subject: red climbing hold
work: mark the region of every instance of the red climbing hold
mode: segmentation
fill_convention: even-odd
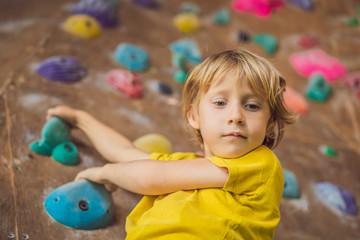
[[[128,97],[133,98],[141,98],[143,95],[143,88],[142,81],[138,75],[130,72],[126,70],[112,70],[107,74],[106,79],[107,82],[120,91],[124,92]]]

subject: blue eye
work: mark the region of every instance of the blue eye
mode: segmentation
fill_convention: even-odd
[[[214,103],[216,106],[221,107],[225,106],[226,103],[223,101],[218,101]]]
[[[252,110],[256,110],[260,108],[257,104],[247,104],[244,106],[248,109]]]

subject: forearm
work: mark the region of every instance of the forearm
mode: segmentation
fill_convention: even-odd
[[[90,140],[96,149],[103,157],[112,162],[122,162],[135,160],[148,157],[147,155],[135,148],[132,142],[124,136],[99,121],[93,117],[89,114],[83,111],[77,111],[77,117],[76,126],[84,132]]]
[[[156,180],[152,177],[156,172],[156,160],[143,160],[141,161],[136,161],[120,163],[112,164],[107,164],[102,168],[101,175],[101,181],[110,182],[122,188],[135,193],[146,195],[158,195],[162,193],[162,192],[157,191],[153,184]]]
[[[187,160],[171,161],[147,160],[135,161],[123,163],[107,164],[101,169],[101,181],[106,182],[110,182],[120,187],[133,192],[145,195],[159,195],[184,190],[219,187],[223,187],[228,177],[227,169],[220,168],[213,164],[208,159],[191,159]]]

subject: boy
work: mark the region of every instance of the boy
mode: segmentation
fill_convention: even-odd
[[[280,162],[269,148],[274,148],[283,136],[284,125],[293,123],[297,117],[287,111],[283,101],[282,94],[285,88],[285,82],[274,68],[268,61],[245,50],[230,50],[213,55],[195,67],[189,75],[183,90],[184,116],[202,146],[206,157],[194,153],[148,154],[136,149],[130,141],[120,134],[99,122],[85,112],[62,106],[48,110],[48,117],[58,116],[84,131],[93,143],[95,147],[110,163],[102,167],[90,168],[79,173],[75,179],[86,178],[93,181],[105,184],[109,189],[119,186],[130,191],[145,195],[129,216],[126,223],[127,239],[272,239],[280,217],[279,206],[283,191],[284,179]]]

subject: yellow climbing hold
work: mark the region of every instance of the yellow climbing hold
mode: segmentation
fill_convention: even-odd
[[[77,15],[69,16],[62,26],[63,30],[70,33],[80,37],[88,39],[96,37],[100,35],[101,33],[101,28],[98,22],[93,18],[87,15],[79,14]]]
[[[194,32],[200,29],[202,25],[200,18],[195,14],[193,13],[188,12],[184,13],[181,13],[175,16],[173,20],[174,25],[179,29],[185,33],[189,33]]]
[[[158,134],[147,134],[138,138],[133,142],[135,146],[139,149],[148,153],[158,152],[159,153],[172,153],[172,145],[170,141],[167,138],[162,135]]]

